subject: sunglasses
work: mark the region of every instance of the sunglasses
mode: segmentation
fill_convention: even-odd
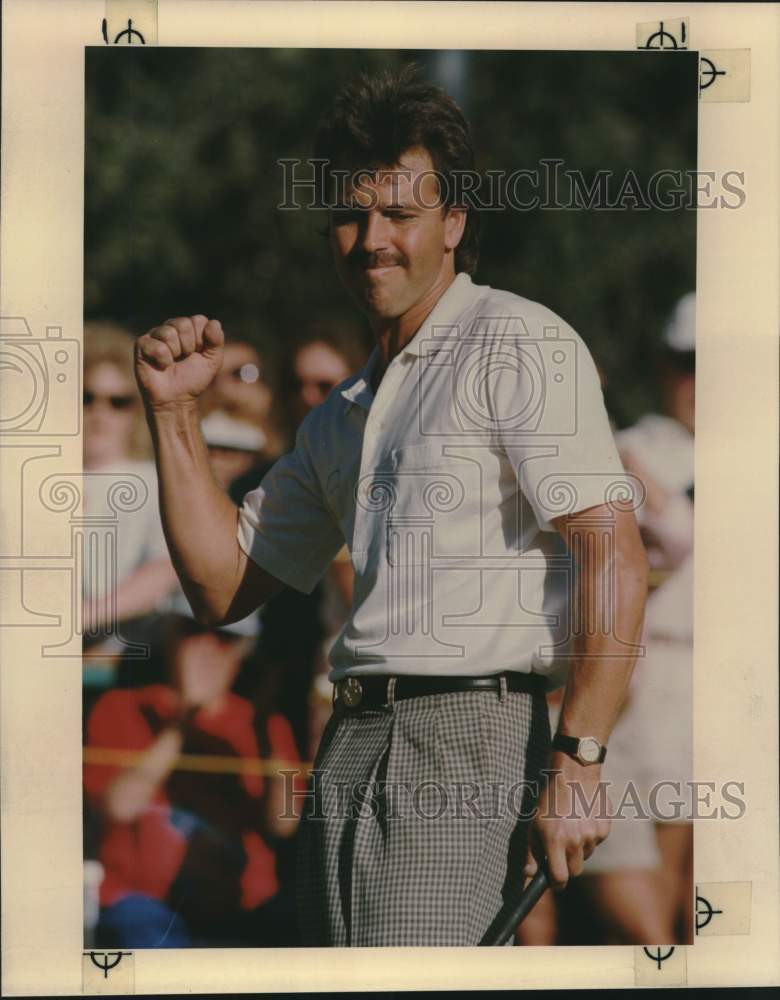
[[[111,395],[99,394],[86,390],[83,394],[83,407],[89,408],[99,401],[107,402],[111,409],[118,411],[128,410],[135,404],[135,397],[131,395]]]
[[[252,384],[262,380],[261,372],[256,364],[248,363],[241,366],[223,373],[225,375],[235,381],[239,381],[248,384]]]

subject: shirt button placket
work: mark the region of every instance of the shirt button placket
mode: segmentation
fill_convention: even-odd
[[[381,441],[382,434],[386,424],[384,417],[383,399],[392,399],[395,388],[395,376],[399,366],[391,363],[384,375],[378,391],[375,395],[367,414],[363,437],[363,444],[361,460],[360,482],[362,483],[365,477],[370,476],[377,466],[377,457],[381,449],[378,445]],[[368,512],[358,504],[355,514],[355,538],[360,539],[365,548],[369,547],[372,525],[364,523]]]

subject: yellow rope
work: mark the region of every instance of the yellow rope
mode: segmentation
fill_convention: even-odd
[[[214,755],[182,754],[177,757],[174,767],[175,770],[211,773],[262,775],[276,778],[281,770],[291,770],[302,776],[307,776],[311,768],[312,764],[273,759],[246,758]],[[83,747],[83,761],[88,764],[129,767],[137,764],[146,752],[100,747]]]

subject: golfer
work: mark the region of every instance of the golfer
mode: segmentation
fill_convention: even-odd
[[[452,99],[408,68],[398,73],[361,78],[338,95],[320,123],[313,152],[327,163],[321,191],[329,206],[329,241],[338,275],[373,330],[376,345],[365,367],[335,388],[303,421],[294,446],[236,508],[214,481],[198,423],[197,400],[220,369],[224,334],[218,320],[197,314],[170,319],[137,340],[136,369],[154,441],[165,535],[181,582],[198,619],[213,626],[241,619],[287,585],[309,593],[346,542],[356,579],[351,614],[330,652],[335,705],[315,760],[313,800],[302,825],[298,882],[301,928],[306,944],[316,946],[475,946],[546,856],[554,889],[563,887],[609,831],[607,815],[588,806],[599,786],[601,761],[633,667],[646,590],[647,563],[630,503],[614,503],[615,487],[626,479],[613,442],[593,361],[579,336],[544,305],[472,281],[477,261],[477,225],[457,179],[475,168],[468,124]],[[567,683],[558,731],[551,741],[544,691]]]

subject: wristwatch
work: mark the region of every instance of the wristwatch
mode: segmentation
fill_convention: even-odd
[[[592,736],[580,738],[568,736],[557,733],[552,742],[552,749],[562,751],[575,759],[583,765],[602,763],[606,756],[607,748]]]

